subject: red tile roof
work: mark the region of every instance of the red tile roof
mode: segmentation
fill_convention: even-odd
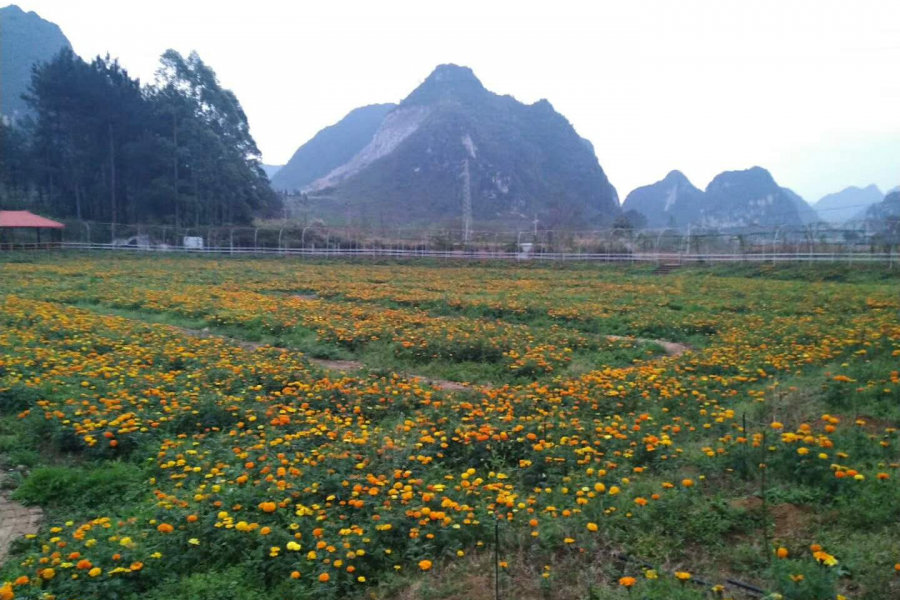
[[[0,211],[0,228],[48,228],[61,229],[66,227],[61,223],[35,215],[28,211]]]

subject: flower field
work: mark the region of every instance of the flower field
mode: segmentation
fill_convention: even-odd
[[[822,277],[807,269],[686,270],[660,278],[648,268],[316,263],[293,260],[78,256],[0,258],[0,459],[10,471],[3,482],[17,502],[43,506],[47,515],[39,535],[18,541],[0,571],[0,600],[403,598],[679,598],[888,599],[900,597],[900,277],[880,273]],[[357,360],[360,370],[332,371],[315,359]],[[682,343],[691,351],[671,357],[654,340]],[[464,384],[442,390],[431,378]]]

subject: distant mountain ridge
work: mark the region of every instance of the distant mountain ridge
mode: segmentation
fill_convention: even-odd
[[[22,117],[29,112],[29,108],[21,96],[28,88],[30,81],[32,64],[48,61],[63,48],[72,48],[70,43],[58,25],[43,19],[34,12],[25,12],[15,4],[0,8],[0,83],[0,114],[12,118]]]
[[[826,195],[813,205],[824,221],[838,223],[857,219],[865,215],[867,208],[884,200],[884,195],[875,184],[862,188],[853,185],[838,192]]]
[[[703,192],[697,188],[680,171],[672,171],[661,181],[635,189],[626,198],[622,207],[624,211],[635,210],[647,218],[647,226],[651,228],[683,228],[689,226],[720,229],[735,229],[753,226],[804,225],[817,221],[817,214],[801,197],[789,189],[780,187],[768,171],[759,166],[744,170],[724,172],[716,176]]]
[[[261,164],[260,166],[266,174],[270,181],[283,167],[285,165],[277,165]]]
[[[648,228],[685,227],[699,219],[703,206],[703,192],[694,186],[683,173],[674,169],[662,180],[650,185],[637,188],[628,194],[623,205],[623,211],[635,210],[645,216]]]
[[[322,130],[297,150],[289,161],[271,179],[274,188],[287,191],[304,189],[313,182],[346,163],[371,142],[373,137],[387,114],[397,106],[394,104],[374,104],[353,110],[337,123]]]
[[[599,164],[591,144],[580,137],[570,123],[545,100],[526,106],[510,96],[501,96],[488,91],[469,68],[442,64],[398,105],[387,112],[370,141],[351,158],[309,184],[306,189],[321,206],[330,205],[352,220],[398,223],[439,223],[460,229],[470,206],[471,221],[523,225],[539,220],[541,228],[597,226],[610,223],[620,214],[617,194]],[[279,188],[286,168],[274,178]]]
[[[882,201],[869,207],[864,216],[865,220],[883,223],[890,219],[900,219],[900,187],[893,189],[884,197]]]

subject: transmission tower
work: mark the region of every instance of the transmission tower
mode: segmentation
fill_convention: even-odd
[[[469,162],[466,158],[463,163],[463,169],[462,173],[463,185],[462,219],[463,231],[463,239],[464,243],[469,243],[471,234],[472,218],[472,214],[470,180]]]

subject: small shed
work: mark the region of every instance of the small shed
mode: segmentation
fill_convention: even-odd
[[[61,231],[65,228],[64,224],[39,216],[27,211],[0,211],[0,249],[6,246],[13,247],[13,235],[16,230],[31,230],[35,232],[37,244],[41,244],[41,230],[57,231],[56,239],[61,242]]]

